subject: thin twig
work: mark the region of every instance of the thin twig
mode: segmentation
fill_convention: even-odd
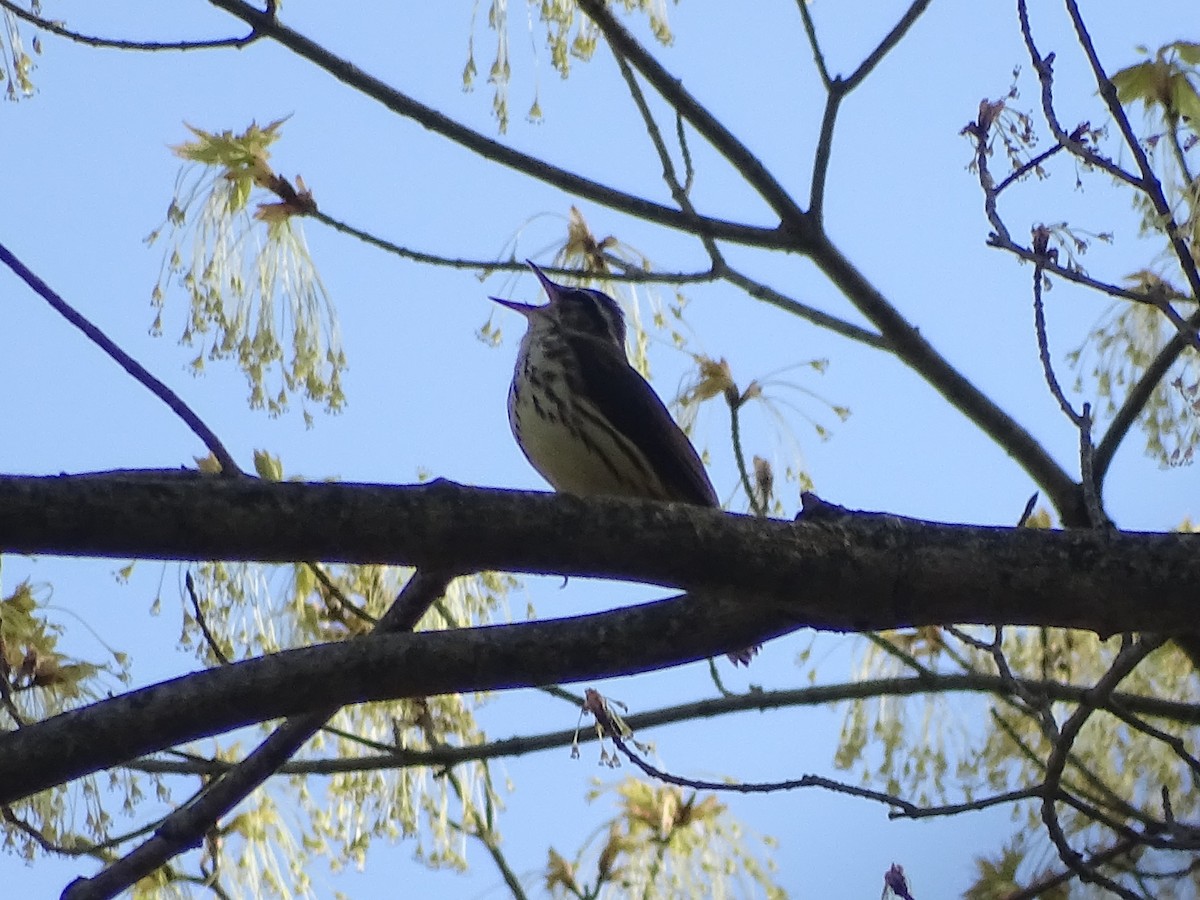
[[[221,466],[221,474],[228,477],[241,476],[242,472],[216,435],[182,399],[109,338],[97,327],[71,306],[0,243],[0,261],[7,265],[56,311],[79,330],[136,380],[168,406],[201,440]]]
[[[828,91],[832,81],[828,67],[816,33],[815,24],[812,18],[808,0],[797,0],[797,3],[807,38],[813,55],[814,61],[823,84]]]
[[[928,7],[932,0],[915,0],[913,2],[889,32],[850,76],[844,81],[844,91],[848,93],[860,84],[895,46],[899,43]]]
[[[790,194],[765,166],[762,161],[702,104],[685,89],[679,79],[673,76],[616,18],[603,0],[577,0],[578,7],[596,24],[615,53],[626,58],[668,103],[686,119],[766,202],[774,210],[789,233],[793,249],[807,250],[811,226],[805,215]]]
[[[659,158],[664,180],[681,211],[699,220],[699,216],[685,188],[678,178],[668,149],[647,102],[628,61],[614,51],[618,68],[629,89],[631,97],[643,120],[644,126]],[[710,236],[701,234],[700,239],[709,257],[714,271],[718,271],[724,267],[723,257],[715,240]],[[681,114],[677,119],[678,135],[683,138],[683,120]]]
[[[1045,151],[1028,160],[1015,169],[992,190],[996,196],[1031,171],[1039,167],[1056,154],[1065,149],[1062,145],[1057,143]]]
[[[981,810],[1009,803],[1014,803],[1024,800],[1041,797],[1043,788],[1039,785],[1032,787],[1014,790],[962,803],[920,808],[912,812],[889,811],[889,819],[919,819],[958,815],[965,812]]]
[[[229,665],[230,661],[219,644],[215,636],[209,628],[198,598],[192,574],[189,570],[185,575],[185,586],[191,601],[194,615],[207,645],[214,656],[221,665]]]
[[[884,637],[879,632],[864,632],[863,637],[887,654],[897,659],[917,674],[917,677],[923,680],[936,680],[938,676],[936,672],[923,664],[914,656],[902,649],[893,642]]]
[[[461,833],[476,839],[484,846],[500,873],[514,900],[528,900],[528,896],[517,875],[510,865],[500,846],[499,836],[495,833],[495,820],[490,783],[484,785],[485,820],[481,825],[476,821],[470,828],[463,822],[448,821],[449,826]],[[466,806],[470,798],[464,790],[461,781],[453,772],[447,771],[443,775],[460,801]],[[490,780],[490,775],[485,764],[484,769]],[[438,742],[435,746],[443,746]]]
[[[1042,259],[1041,263],[1045,273],[1099,292],[1116,299],[1122,299],[1161,309],[1163,305],[1161,299],[1148,292],[1127,288],[1092,277],[1080,269],[1066,266],[1051,260]],[[1018,244],[1012,240],[1005,229],[1004,233],[990,235],[987,242],[990,247],[1008,251],[1022,259],[1035,264],[1039,262],[1037,250]],[[1192,341],[1196,341],[1197,324],[1188,322],[1177,315],[1171,321],[1177,328],[1186,332]]]
[[[776,792],[814,787],[885,804],[907,816],[920,814],[920,808],[894,795],[855,786],[817,775],[806,775],[799,778],[772,782],[734,782],[684,778],[655,767],[631,749],[616,729],[610,730],[606,726],[605,734],[625,756],[647,775],[663,782],[692,789],[752,794]]]
[[[995,694],[1004,697],[1016,695],[1013,682],[990,674],[947,675],[935,673],[931,676],[891,678],[779,691],[756,691],[737,693],[643,712],[624,717],[630,728],[642,729],[751,711],[817,706],[865,698],[902,697],[963,692]],[[576,735],[573,728],[503,739],[477,745],[428,750],[399,749],[380,743],[378,756],[349,759],[334,757],[291,762],[281,769],[281,774],[322,775],[423,766],[449,767],[464,762],[517,757],[571,745]],[[1174,722],[1184,727],[1200,726],[1200,708],[1193,704],[1118,692],[1111,697],[1124,710]],[[217,774],[231,767],[229,762],[187,757],[180,759],[143,758],[124,765],[132,770],[160,774]],[[1016,678],[1024,689],[1055,702],[1078,703],[1089,687]],[[537,689],[579,708],[584,699],[552,686]],[[360,737],[366,747],[373,744]],[[593,739],[584,734],[580,740]]]
[[[891,353],[895,352],[893,346],[884,336],[800,302],[761,282],[752,279],[738,270],[728,267],[721,273],[723,278],[741,289],[751,296],[820,327],[862,344]]]
[[[1052,738],[1056,735],[1057,727],[1052,714],[1050,701],[1046,694],[1028,686],[1014,675],[1003,650],[1003,636],[1004,630],[1002,626],[993,626],[993,638],[990,642],[977,639],[955,626],[947,626],[947,630],[959,640],[979,651],[988,653],[996,667],[998,676],[1005,682],[1012,685],[1012,696],[1021,703],[1021,711],[1037,720],[1043,733]]]
[[[65,854],[73,852],[49,840],[41,831],[18,816],[11,806],[3,804],[0,808],[0,817],[11,826],[24,834],[32,840],[45,852],[55,854]]]
[[[726,397],[730,411],[731,442],[734,450],[736,465],[738,469],[742,486],[754,516],[765,516],[766,512],[752,487],[743,449],[741,437],[740,416],[741,401],[736,395],[736,389],[727,393]]]
[[[824,207],[829,165],[831,160],[834,131],[843,93],[840,79],[835,79],[827,95],[823,111],[816,149],[814,155],[810,183],[809,214],[820,227],[824,225]]]
[[[319,563],[313,562],[305,562],[304,564],[312,573],[326,590],[337,602],[339,607],[364,622],[372,626],[377,624],[376,618],[349,600],[342,591],[339,586],[334,583],[331,577]]]
[[[1065,865],[1086,882],[1098,884],[1104,888],[1130,900],[1139,900],[1138,895],[1087,865],[1079,853],[1071,847],[1060,822],[1056,808],[1056,800],[1064,770],[1074,741],[1093,712],[1100,708],[1121,681],[1127,676],[1148,656],[1167,642],[1165,636],[1143,635],[1120,651],[1107,672],[1099,680],[1093,689],[1087,692],[1079,706],[1063,725],[1046,764],[1046,773],[1043,783],[1047,792],[1043,797],[1042,818],[1051,840]]]
[[[528,896],[519,878],[508,862],[500,846],[497,836],[489,830],[486,834],[473,834],[483,845],[499,871],[514,900],[527,900]]]
[[[1132,728],[1166,744],[1175,754],[1192,771],[1194,780],[1200,780],[1200,760],[1189,751],[1186,743],[1180,738],[1154,726],[1130,711],[1115,696],[1110,696],[1105,708],[1113,715],[1120,719]]]
[[[209,39],[164,42],[117,39],[88,35],[66,28],[58,22],[40,17],[16,4],[13,0],[0,0],[0,7],[40,29],[75,42],[93,47],[139,51],[180,51],[245,47],[262,36],[253,30],[244,36]]]
[[[641,219],[692,233],[699,227],[714,237],[748,245],[778,248],[786,242],[777,228],[766,228],[704,217],[698,223],[678,210],[604,185],[541,159],[506,146],[395,89],[274,18],[242,0],[208,0],[211,4],[243,20],[263,36],[267,37],[323,70],[361,94],[375,100],[393,112],[407,118],[463,147],[482,158],[506,166],[542,182]]]
[[[484,276],[496,272],[526,273],[529,267],[524,261],[474,258],[451,257],[413,249],[366,231],[319,210],[305,212],[307,216],[339,232],[401,258],[427,265],[458,270],[478,271]],[[609,280],[632,283],[675,284],[709,283],[719,279],[722,274],[709,269],[691,271],[661,272],[628,265],[625,261],[621,260],[624,265],[605,274]],[[543,265],[542,270],[548,275],[578,276],[578,270]]]
[[[1053,95],[1053,71],[1054,53],[1045,58],[1039,52],[1034,41],[1028,15],[1027,0],[1016,0],[1021,32],[1035,72],[1040,80],[1043,113],[1056,140],[1070,152],[1087,164],[1102,169],[1116,179],[1138,189],[1143,189],[1142,179],[1113,162],[1085,145],[1079,136],[1068,134],[1059,121],[1054,108]]]
[[[1180,123],[1176,121],[1167,131],[1167,136],[1174,158],[1180,170],[1180,179],[1183,185],[1190,185],[1194,182],[1195,178],[1191,171],[1182,145],[1179,138]]]
[[[1100,93],[1120,131],[1130,152],[1137,163],[1142,178],[1136,186],[1150,198],[1156,214],[1162,221],[1162,230],[1174,252],[1178,263],[1188,282],[1193,296],[1200,299],[1200,269],[1190,247],[1176,221],[1161,184],[1120,102],[1116,89],[1100,61],[1090,34],[1083,20],[1076,0],[1065,0],[1066,6],[1076,32],[1077,38],[1087,57]]]

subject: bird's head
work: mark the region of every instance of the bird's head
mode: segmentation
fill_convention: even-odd
[[[598,290],[564,285],[554,282],[532,261],[526,260],[546,291],[549,302],[540,306],[494,297],[490,299],[523,315],[531,328],[557,328],[567,332],[594,337],[613,343],[624,351],[626,326],[623,313],[615,300]]]

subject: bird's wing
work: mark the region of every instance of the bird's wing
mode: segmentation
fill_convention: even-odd
[[[716,493],[701,461],[690,441],[675,422],[662,401],[646,381],[629,363],[623,352],[603,340],[572,334],[569,340],[587,343],[576,355],[587,396],[593,400],[604,417],[642,451],[670,494],[669,499],[714,508],[719,506]]]

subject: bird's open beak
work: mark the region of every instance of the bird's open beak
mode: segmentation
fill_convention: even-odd
[[[489,299],[524,316],[528,317],[531,312],[539,308],[536,306],[502,298],[491,296]]]
[[[535,263],[527,259],[526,263],[533,271],[542,285],[551,303],[557,299],[562,290],[561,286],[554,282],[547,276],[542,271]],[[493,296],[489,298],[503,306],[528,317],[531,312],[544,307],[496,297]]]
[[[553,281],[531,260],[527,259],[526,263],[533,271],[542,285],[550,301],[554,302],[558,297],[562,291],[562,287]]]

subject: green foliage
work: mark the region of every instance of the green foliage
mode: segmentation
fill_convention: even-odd
[[[308,776],[298,774],[287,779],[289,801],[260,789],[226,828],[221,844],[207,849],[222,872],[238,870],[240,883],[257,885],[261,895],[284,897],[305,892],[314,856],[325,856],[332,868],[363,865],[373,839],[412,840],[416,858],[433,867],[466,868],[466,839],[491,830],[501,802],[487,763],[466,763],[444,772],[425,766],[384,766],[366,761],[392,751],[441,749],[481,744],[488,739],[475,722],[474,709],[486,696],[447,695],[423,699],[359,705],[342,710],[296,759],[364,759],[361,768],[335,772],[321,788],[314,788]],[[410,571],[380,566],[264,566],[248,564],[206,563],[194,568],[196,609],[185,608],[180,644],[211,665],[221,656],[237,659],[325,641],[345,640],[368,632],[402,587]],[[487,573],[455,581],[417,628],[442,629],[487,624],[504,610],[505,595],[516,582],[509,576]],[[233,760],[243,754],[238,744],[206,742],[196,753]],[[280,460],[259,450],[254,457],[261,477],[283,478]],[[285,811],[297,805],[307,811],[299,823]]]
[[[763,846],[757,853],[749,849],[750,838],[715,795],[687,794],[672,785],[652,785],[632,777],[613,785],[595,787],[588,795],[589,801],[615,793],[619,811],[582,847],[571,863],[551,846],[545,874],[545,885],[551,896],[580,898],[625,897],[659,898],[670,897],[735,897],[755,895],[755,886],[771,900],[782,900],[787,894],[773,881],[774,861],[760,859],[758,854],[775,846],[770,838],[755,839]]]
[[[932,695],[915,702],[904,698],[872,697],[855,700],[848,705],[837,762],[841,768],[858,772],[861,781],[921,804],[968,800],[1039,783],[1052,745],[1036,710],[1017,698],[980,696],[978,700]],[[1189,765],[1166,744],[1106,713],[1095,713],[1078,735],[1063,780],[1064,790],[1104,809],[1114,797],[1143,808],[1147,816],[1161,815],[1161,792],[1166,792],[1179,819],[1200,815],[1200,804]],[[1015,628],[1004,631],[1002,649],[1007,666],[1016,678],[1090,686],[1110,667],[1120,647],[1120,640],[1099,641],[1094,635],[1060,629]],[[996,675],[994,656],[942,629],[925,629],[912,633],[894,633],[868,648],[859,676],[898,677],[923,669],[940,673]],[[1006,850],[982,862],[976,897],[1003,896],[989,891],[1006,879],[1033,882],[1058,859],[1034,821],[1020,821],[1036,815],[1036,800],[1014,806],[1018,826]],[[1172,647],[1162,650],[1123,681],[1120,690],[1147,697],[1167,697],[1186,704],[1200,702],[1200,686],[1185,655]],[[1064,829],[1078,847],[1101,835],[1087,815],[1065,806],[1060,813]],[[1153,726],[1186,743],[1192,726],[1170,721],[1154,721]],[[1074,703],[1048,707],[1059,722],[1074,709]],[[963,629],[982,642],[991,641],[990,629]],[[1152,858],[1142,861],[1152,871]]]
[[[114,687],[111,678],[122,684],[129,682],[128,660],[127,655],[104,646],[109,661],[102,663],[89,662],[68,656],[59,651],[57,642],[66,629],[50,619],[49,588],[38,590],[27,580],[19,583],[9,595],[0,598],[0,691],[9,717],[22,721],[37,721],[103,696]]]
[[[0,31],[0,83],[4,83],[5,98],[13,102],[32,96],[36,89],[32,79],[32,72],[35,67],[33,57],[25,48],[17,18],[11,11],[3,10],[3,27]],[[41,55],[41,39],[36,35],[32,38],[31,47],[34,55]],[[41,5],[39,0],[34,0],[30,5],[30,11],[35,15],[41,15]]]
[[[1173,301],[1181,296],[1172,283],[1181,279],[1176,247],[1168,245],[1172,238],[1181,240],[1193,260],[1200,260],[1200,178],[1196,173],[1200,138],[1200,43],[1177,41],[1159,48],[1152,60],[1123,69],[1111,76],[1120,100],[1127,105],[1142,104],[1148,133],[1145,142],[1148,157],[1163,185],[1174,228],[1169,228],[1168,223],[1144,195],[1137,195],[1143,231],[1162,242],[1165,251],[1154,268],[1127,276],[1136,285],[1151,279],[1152,295]],[[1198,298],[1190,297],[1194,305]]]
[[[196,139],[173,148],[187,163],[180,174],[165,222],[147,238],[149,244],[157,240],[165,227],[171,240],[151,299],[157,311],[151,332],[161,334],[166,293],[174,284],[183,287],[191,306],[180,340],[185,346],[201,345],[190,366],[199,375],[208,360],[233,359],[246,376],[250,387],[249,404],[277,416],[288,409],[292,394],[301,394],[305,422],[313,424],[306,402],[320,403],[328,413],[338,412],[346,404],[341,379],[346,366],[336,314],[309,253],[296,217],[316,210],[310,194],[298,178],[298,190],[270,169],[269,147],[280,138],[281,119],[261,128],[254,123],[242,133],[205,131],[189,126]],[[263,198],[252,216],[249,206],[259,193]]]
[[[1197,68],[1200,64],[1200,42],[1176,41],[1163,46],[1156,51],[1154,59],[1128,67],[1113,74],[1110,80],[1117,89],[1119,100],[1125,104],[1142,103],[1150,110],[1157,108],[1169,125],[1177,124],[1181,118],[1195,131],[1200,134],[1200,94],[1197,90]]]
[[[1092,390],[1099,401],[1096,412],[1112,417],[1176,331],[1154,306],[1124,303],[1112,305],[1083,343],[1067,357],[1070,364],[1081,372],[1075,383],[1076,391],[1084,388],[1083,374],[1090,376]],[[1145,436],[1147,455],[1165,465],[1183,465],[1192,461],[1200,435],[1200,355],[1185,352],[1175,363],[1168,374],[1151,393],[1141,410],[1139,424]],[[1135,275],[1143,289],[1152,289],[1161,281],[1151,273],[1143,272]]]
[[[1029,870],[1030,852],[1028,845],[1028,832],[1020,831],[996,853],[976,860],[977,879],[963,895],[964,900],[1004,900],[1021,890],[1026,886],[1018,876],[1020,869]],[[1071,895],[1068,883],[1060,883],[1052,887],[1045,888],[1037,895],[1048,900],[1065,900]],[[1036,884],[1053,872],[1049,855],[1045,854],[1046,869],[1034,873],[1029,881]]]
[[[546,28],[545,44],[550,54],[551,66],[564,79],[570,76],[572,59],[588,61],[595,51],[600,33],[590,19],[580,13],[574,0],[529,0],[528,7],[537,7],[539,20]],[[506,132],[509,122],[509,106],[508,89],[512,75],[512,62],[509,46],[509,4],[500,0],[490,0],[487,13],[487,27],[495,33],[495,55],[489,68],[487,80],[493,87],[492,105],[500,133]],[[669,44],[672,39],[664,0],[621,0],[625,11],[643,13],[655,38],[662,44]],[[462,74],[463,90],[472,90],[479,70],[475,58],[475,26],[474,15],[468,40],[467,57]],[[536,88],[527,116],[530,121],[540,121],[544,115]],[[522,18],[529,30],[533,31],[532,18]]]
[[[99,664],[63,654],[57,645],[67,629],[53,620],[50,589],[22,581],[7,596],[0,596],[0,718],[5,729],[44,719],[111,694],[129,683],[129,657],[102,644],[107,660]],[[115,825],[113,797],[120,798],[120,814],[133,818],[143,797],[143,779],[125,771],[114,771],[103,778],[91,777],[37,794],[10,806],[0,821],[0,847],[29,861],[50,847],[64,853],[83,853],[112,837]],[[161,797],[162,783],[152,780]]]

